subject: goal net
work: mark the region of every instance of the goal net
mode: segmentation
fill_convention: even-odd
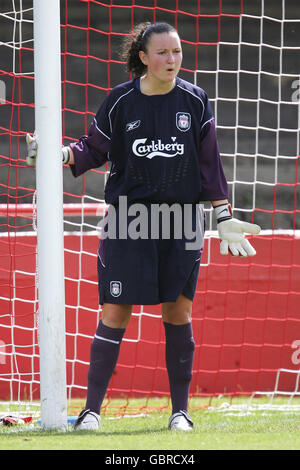
[[[201,86],[207,91],[214,109],[220,149],[230,191],[230,197],[235,217],[262,225],[262,234],[251,239],[258,255],[252,259],[239,259],[220,256],[215,224],[210,207],[206,207],[208,222],[203,259],[193,310],[193,324],[196,347],[191,396],[246,395],[282,392],[291,396],[299,395],[300,333],[299,311],[300,273],[299,202],[300,49],[299,42],[300,29],[299,10],[293,1],[207,0],[62,0],[61,5],[61,35],[63,144],[67,145],[84,134],[103,100],[111,88],[129,77],[119,56],[122,40],[140,21],[166,21],[176,26],[181,37],[184,57],[180,77]],[[35,171],[26,165],[25,133],[34,131],[33,13],[31,0],[2,0],[0,18],[0,363],[0,400],[14,402],[40,400],[38,274],[36,268]],[[84,398],[86,391],[90,344],[101,314],[98,302],[96,258],[99,236],[98,225],[104,210],[104,188],[109,168],[105,166],[74,180],[68,167],[64,168],[64,219],[67,381],[68,398]],[[105,406],[109,407],[111,397],[125,398],[125,404],[117,412],[128,408],[133,397],[145,397],[145,408],[150,397],[168,397],[168,384],[164,353],[165,341],[159,306],[137,305],[123,341],[119,360],[108,390]]]

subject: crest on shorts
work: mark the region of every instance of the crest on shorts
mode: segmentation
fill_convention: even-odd
[[[179,130],[184,132],[189,130],[191,126],[191,116],[189,113],[185,112],[177,112],[176,115],[176,125]]]
[[[117,297],[121,295],[122,289],[122,283],[119,281],[111,281],[110,284],[110,293],[113,297]]]

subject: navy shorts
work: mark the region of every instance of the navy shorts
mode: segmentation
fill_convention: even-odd
[[[197,246],[197,249],[187,249],[186,243],[190,241],[184,236],[179,239],[174,238],[164,239],[139,238],[135,239],[128,238],[124,239],[106,237],[100,240],[98,252],[98,268],[99,302],[102,306],[105,303],[139,305],[153,305],[165,302],[175,302],[181,293],[191,300],[194,298],[199,272],[201,256],[203,248],[203,241],[201,247]],[[201,208],[202,235],[204,240],[204,212]]]

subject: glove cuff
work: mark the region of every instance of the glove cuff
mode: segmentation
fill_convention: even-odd
[[[70,159],[70,152],[69,147],[63,147],[62,150],[62,160],[63,164],[68,164],[68,163]]]
[[[232,209],[230,204],[221,204],[223,205],[215,206],[214,209],[214,213],[218,224],[226,220],[232,219],[233,215],[232,214]]]

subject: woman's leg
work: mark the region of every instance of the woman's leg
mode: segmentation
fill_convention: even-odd
[[[188,407],[188,400],[190,383],[192,378],[192,371],[195,345],[193,335],[191,319],[192,307],[192,301],[180,294],[176,302],[168,302],[162,304],[162,316],[165,328],[166,342],[166,365],[168,373],[172,406],[172,414],[182,411],[187,411]]]
[[[107,390],[108,385],[116,365],[120,350],[121,342],[127,326],[130,320],[132,309],[132,305],[103,304],[102,316],[95,335],[91,345],[90,360],[90,365],[88,373],[88,388],[86,404],[86,408],[100,415],[100,409]]]

